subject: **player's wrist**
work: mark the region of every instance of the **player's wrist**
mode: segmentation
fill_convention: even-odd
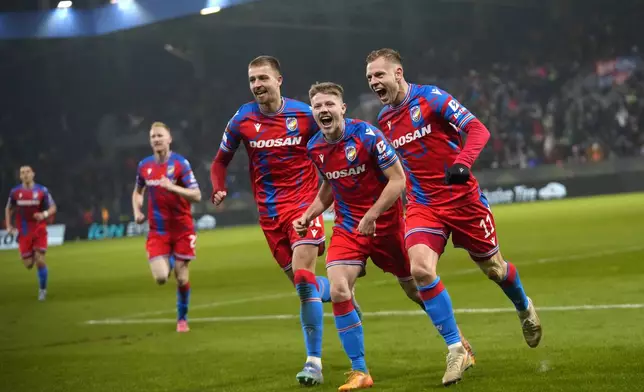
[[[48,218],[49,217],[49,213],[48,211],[44,211],[43,214],[44,218]]]

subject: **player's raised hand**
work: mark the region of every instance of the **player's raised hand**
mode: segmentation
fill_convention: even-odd
[[[302,215],[302,216],[294,221],[293,222],[293,227],[296,232],[300,237],[304,237],[307,233],[310,222],[308,218],[306,216]]]
[[[219,205],[224,200],[227,195],[227,192],[225,191],[214,191],[211,197],[211,202],[215,205]]]
[[[135,222],[138,224],[142,224],[145,220],[146,219],[144,214],[140,211],[135,211],[134,216]]]
[[[366,213],[359,223],[357,230],[359,233],[368,236],[376,236],[376,218],[371,215],[372,214]]]

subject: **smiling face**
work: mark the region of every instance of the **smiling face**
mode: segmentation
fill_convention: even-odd
[[[251,65],[248,70],[249,84],[250,89],[257,103],[261,105],[269,105],[270,103],[278,101],[281,97],[280,91],[280,87],[282,83],[282,77],[278,71],[274,67],[269,64],[260,63],[259,65]]]
[[[340,85],[333,83],[326,82],[313,85],[309,92],[313,116],[320,129],[327,139],[336,139],[342,133],[344,124],[344,116],[346,112],[346,105],[343,101],[343,90]]]
[[[387,105],[387,104],[394,105],[400,103],[404,97],[403,84],[405,84],[402,64],[400,56],[397,52],[391,49],[381,49],[371,53],[367,58],[366,77],[370,88],[378,97],[382,104]]]

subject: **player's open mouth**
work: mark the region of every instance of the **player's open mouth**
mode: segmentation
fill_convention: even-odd
[[[326,127],[330,126],[333,122],[333,119],[331,115],[323,115],[319,117],[320,121],[321,124]]]
[[[263,89],[259,90],[255,90],[254,93],[256,97],[261,97],[267,94],[267,90]]]
[[[377,87],[373,88],[373,90],[381,99],[385,97],[387,94],[387,90],[383,87]]]

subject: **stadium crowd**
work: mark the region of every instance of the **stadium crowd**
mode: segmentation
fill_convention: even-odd
[[[573,161],[590,163],[620,157],[644,155],[644,72],[637,42],[624,35],[631,28],[611,14],[588,19],[584,24],[566,24],[530,39],[530,58],[506,56],[500,62],[465,46],[454,49],[450,43],[425,45],[413,69],[418,70],[417,77],[406,77],[417,83],[436,84],[456,97],[489,127],[491,138],[476,165],[476,169],[526,168]],[[138,160],[149,154],[148,129],[153,121],[162,120],[172,127],[175,148],[191,160],[197,179],[207,189],[210,162],[216,151],[226,122],[232,114],[230,103],[240,104],[249,100],[250,96],[242,80],[214,74],[198,78],[185,71],[162,85],[145,79],[145,73],[139,75],[140,85],[126,86],[133,91],[132,97],[122,96],[118,105],[102,106],[85,99],[89,92],[64,109],[47,107],[44,100],[22,96],[22,102],[34,103],[0,112],[0,180],[4,191],[16,183],[18,164],[33,164],[38,180],[49,185],[59,205],[59,220],[80,224],[102,220],[129,220],[131,192]],[[228,171],[229,200],[223,208],[247,208],[252,202],[246,157],[238,153]],[[350,99],[350,115],[375,123],[380,106],[363,82],[363,93]],[[288,78],[311,78],[305,72]],[[213,208],[204,202],[196,208]],[[178,61],[167,54],[167,61]],[[294,98],[305,99],[304,92]],[[32,85],[25,95],[36,90]],[[222,90],[227,96],[222,103]]]

